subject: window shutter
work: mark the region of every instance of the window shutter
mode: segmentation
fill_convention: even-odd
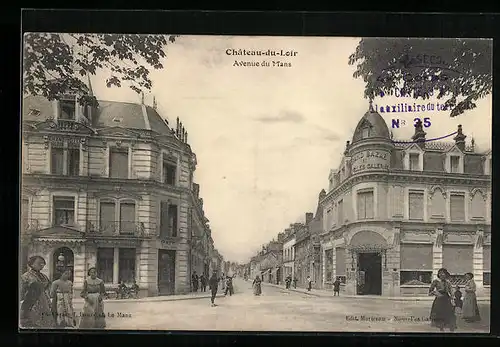
[[[400,261],[401,270],[414,270],[425,271],[427,270],[432,271],[433,267],[433,251],[432,253],[433,245],[431,244],[401,244],[400,249]]]
[[[340,248],[340,247],[335,249],[336,255],[336,267],[335,265],[336,271],[336,276],[345,276],[346,264],[346,252],[345,248]]]
[[[366,213],[365,198],[364,194],[360,193],[358,193],[357,198],[357,203],[358,219],[365,219],[366,217]]]
[[[419,220],[423,219],[424,215],[424,204],[423,197],[424,199],[424,194],[420,192],[410,192],[409,195],[409,219],[419,219]]]
[[[464,221],[465,219],[465,196],[463,195],[451,195],[450,198],[450,216],[452,221]]]
[[[445,244],[442,249],[443,253],[443,267],[447,269],[451,274],[455,274],[462,275],[468,272],[472,272],[473,268],[473,245],[453,245]]]
[[[370,219],[373,218],[374,218],[374,195],[373,191],[368,192],[364,193],[365,197],[365,208],[366,218]]]

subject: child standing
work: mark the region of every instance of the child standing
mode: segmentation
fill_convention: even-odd
[[[458,313],[460,313],[462,309],[463,305],[462,296],[462,292],[460,291],[460,287],[457,285],[455,289],[454,296],[454,301],[455,311]]]

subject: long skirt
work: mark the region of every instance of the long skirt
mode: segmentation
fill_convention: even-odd
[[[73,307],[72,298],[72,293],[56,293],[56,297],[53,300],[54,311],[56,319],[56,323],[58,327],[76,327],[76,321]]]
[[[431,322],[431,326],[437,327],[441,329],[445,329],[446,328],[452,330],[456,330],[456,318],[453,305],[452,305],[450,297],[446,295],[434,298],[434,300],[431,309],[430,318]]]
[[[30,328],[55,328],[55,322],[49,297],[44,290],[35,300],[34,305],[28,308],[24,308],[25,305],[21,305],[21,310],[20,314],[21,316],[20,323],[21,327]]]
[[[465,321],[470,322],[476,322],[481,320],[481,319],[477,302],[476,294],[473,292],[466,292],[464,296],[462,311],[462,317]]]
[[[261,295],[262,291],[261,289],[261,285],[260,283],[256,283],[255,285],[254,283],[254,287],[253,289],[254,295],[258,296]]]
[[[87,298],[85,302],[81,316],[79,327],[81,329],[104,329],[106,326],[104,309],[103,302],[100,298],[99,293],[91,293],[87,294]]]

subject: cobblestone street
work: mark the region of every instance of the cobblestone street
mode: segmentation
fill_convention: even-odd
[[[264,286],[262,296],[258,297],[252,295],[251,284],[238,278],[235,282],[235,295],[216,299],[217,307],[210,307],[210,299],[199,299],[175,301],[165,301],[109,302],[104,304],[107,316],[107,329],[170,330],[282,331],[311,331],[334,332],[350,331],[357,332],[363,331],[374,332],[439,332],[430,326],[428,319],[431,301],[418,302],[414,301],[400,302],[390,301],[386,299],[358,299],[338,297],[316,297],[269,286]],[[489,332],[490,308],[489,303],[479,303],[483,322],[469,325],[458,318],[458,332]],[[79,302],[74,304],[78,316],[83,304]]]

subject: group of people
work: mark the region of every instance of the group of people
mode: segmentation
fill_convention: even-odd
[[[438,270],[437,279],[432,282],[429,291],[429,295],[435,296],[431,309],[430,317],[432,326],[438,327],[442,332],[446,329],[453,331],[457,329],[456,312],[460,313],[463,320],[470,323],[480,321],[481,319],[476,296],[476,285],[474,281],[472,272],[465,274],[466,278],[466,283],[464,287],[464,293],[462,301],[462,293],[457,285],[453,294],[453,288],[449,280],[450,275],[446,268],[442,268]]]
[[[199,277],[196,272],[197,271],[194,271],[191,277],[191,281],[192,287],[193,292],[197,292],[199,288],[201,292],[206,292],[208,281],[208,280],[203,273]]]
[[[72,301],[73,297],[73,284],[70,280],[71,274],[69,270],[63,271],[59,279],[51,282],[47,276],[41,272],[47,263],[42,256],[33,256],[28,261],[28,271],[21,276],[21,295],[20,326],[27,328],[58,328],[76,327],[77,323]],[[102,329],[106,326],[103,301],[106,294],[103,280],[99,279],[95,268],[89,268],[88,276],[83,285],[81,296],[85,301],[78,328],[83,329]]]
[[[134,281],[132,286],[128,287],[123,281],[121,281],[117,288],[116,295],[117,299],[119,299],[138,298],[139,288],[139,287],[135,281]]]

